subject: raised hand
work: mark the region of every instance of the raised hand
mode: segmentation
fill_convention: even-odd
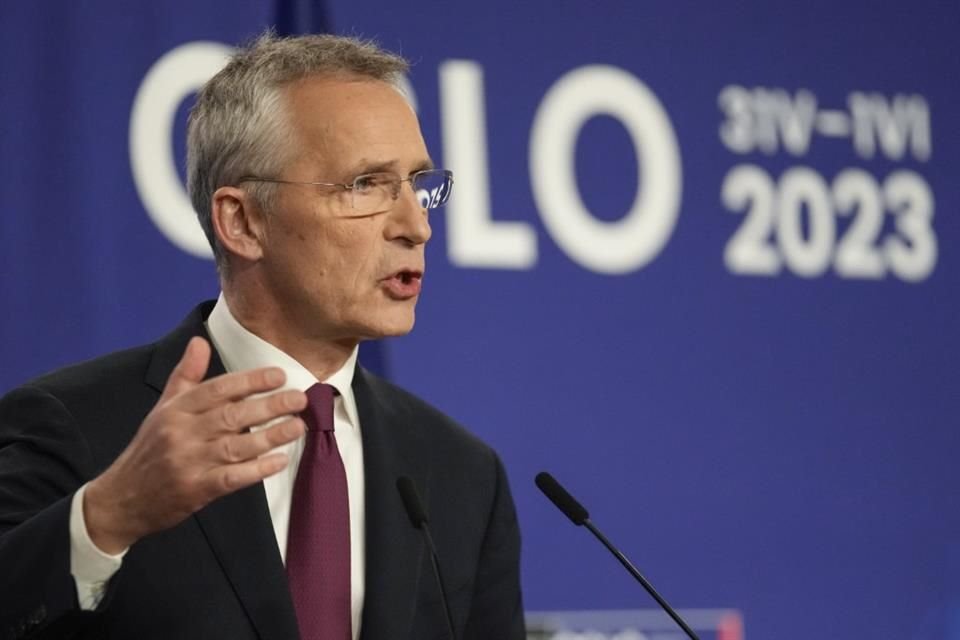
[[[307,406],[305,393],[291,390],[262,395],[280,388],[286,380],[282,369],[266,368],[228,374],[204,381],[211,354],[210,344],[195,336],[187,346],[181,360],[174,369],[157,404],[147,416],[131,442],[109,468],[88,484],[84,497],[84,517],[92,542],[105,553],[117,554],[149,534],[172,527],[217,498],[257,482],[282,470],[289,463],[286,454],[267,452],[302,436],[306,425],[296,415]],[[252,434],[249,428],[284,416],[288,417]]]

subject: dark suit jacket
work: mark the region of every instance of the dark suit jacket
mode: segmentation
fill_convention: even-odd
[[[164,638],[290,639],[298,637],[295,616],[261,483],[215,501],[179,525],[141,540],[130,549],[96,613],[79,611],[69,564],[68,516],[73,492],[108,466],[124,448],[156,401],[191,335],[206,335],[202,322],[211,307],[209,303],[194,310],[180,327],[156,343],[114,354],[52,373],[10,392],[0,402],[0,638]],[[446,624],[436,584],[420,533],[411,526],[395,486],[398,475],[413,478],[426,505],[459,639],[518,640],[524,637],[519,579],[519,535],[515,512],[502,465],[493,451],[448,418],[415,397],[358,367],[353,383],[362,428],[366,484],[366,593],[361,630],[363,640],[446,639]],[[207,376],[224,372],[216,353]]]

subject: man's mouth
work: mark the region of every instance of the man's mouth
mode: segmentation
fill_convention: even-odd
[[[423,273],[417,270],[411,270],[403,269],[380,281],[388,297],[398,300],[407,300],[417,296],[420,292]]]

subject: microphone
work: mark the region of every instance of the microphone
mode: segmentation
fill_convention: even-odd
[[[699,640],[695,633],[677,613],[643,576],[639,571],[620,550],[613,545],[593,524],[590,520],[588,511],[547,472],[539,472],[535,478],[535,484],[558,509],[562,512],[577,526],[586,526],[590,531],[617,559],[657,602],[670,617],[675,621],[691,640]]]
[[[421,531],[430,553],[434,573],[439,589],[442,603],[445,614],[450,640],[456,640],[456,636],[451,612],[447,598],[445,584],[440,570],[438,558],[435,547],[428,525],[429,520],[413,481],[408,476],[399,476],[396,485],[401,497],[404,507],[413,527]]]

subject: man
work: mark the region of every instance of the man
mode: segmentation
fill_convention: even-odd
[[[431,163],[415,116],[395,84],[407,63],[365,42],[330,36],[278,39],[268,34],[240,53],[201,90],[187,133],[191,199],[214,250],[222,287],[220,300],[199,306],[176,330],[157,342],[50,374],[11,392],[0,403],[0,638],[289,638],[353,640],[447,638],[447,619],[428,554],[395,488],[399,478],[410,478],[426,504],[457,638],[522,639],[518,525],[502,465],[492,451],[433,408],[355,365],[359,341],[407,333],[412,327],[430,232],[427,210],[445,202],[453,179]]]

